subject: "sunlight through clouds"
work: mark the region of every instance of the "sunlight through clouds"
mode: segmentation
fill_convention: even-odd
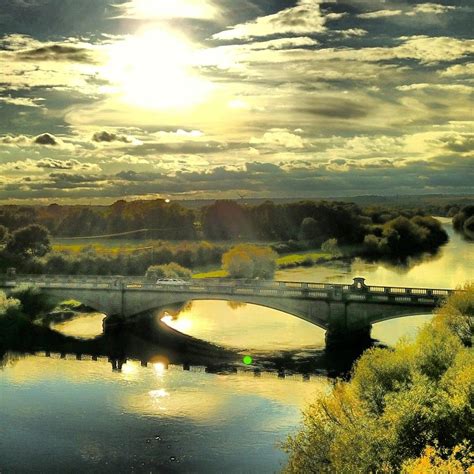
[[[214,87],[211,82],[201,78],[191,71],[190,66],[194,52],[192,46],[183,39],[161,29],[153,29],[110,45],[109,50],[109,60],[103,71],[103,77],[110,82],[110,86],[105,86],[103,90],[116,95],[125,102],[140,107],[152,109],[189,108],[204,101],[212,91]]]

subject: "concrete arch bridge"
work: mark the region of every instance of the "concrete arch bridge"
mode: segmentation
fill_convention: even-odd
[[[177,281],[153,281],[139,277],[123,277],[22,275],[0,279],[0,289],[8,292],[22,285],[35,285],[54,300],[58,302],[73,298],[111,317],[124,320],[145,311],[172,306],[195,300],[226,300],[259,305],[284,312],[316,325],[327,331],[326,340],[329,345],[351,341],[370,336],[371,324],[399,317],[432,312],[446,298],[455,291],[448,289],[392,287],[367,285],[364,278],[355,278],[352,284],[345,284],[269,281],[251,281],[220,279]]]

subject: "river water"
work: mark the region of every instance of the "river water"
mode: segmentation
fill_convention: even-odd
[[[138,361],[128,360],[119,371],[113,371],[107,358],[76,360],[74,356],[7,354],[0,373],[0,472],[137,472],[258,473],[277,472],[285,462],[285,455],[278,445],[299,426],[301,408],[330,388],[331,382],[325,375],[315,375],[305,382],[300,374],[280,379],[277,374],[264,372],[256,378],[251,370],[222,375],[205,372],[203,368],[193,367],[188,372],[173,364],[166,368],[160,361],[143,368]],[[324,347],[324,333],[320,329],[286,314],[265,308],[214,301],[196,301],[176,316],[164,315],[166,324],[187,334],[253,355],[289,351],[309,354]],[[474,247],[452,231],[449,221],[443,220],[451,240],[436,256],[417,260],[404,267],[358,261],[351,264],[336,263],[281,271],[276,275],[279,280],[351,283],[354,276],[364,276],[369,284],[453,288],[474,276]],[[431,316],[421,315],[387,321],[374,325],[372,336],[389,346],[403,336],[412,336]],[[56,326],[62,333],[89,339],[101,332],[103,315],[90,314]],[[154,314],[156,320],[163,318],[163,314]]]

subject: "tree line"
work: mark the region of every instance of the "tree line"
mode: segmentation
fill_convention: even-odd
[[[234,201],[222,200],[194,211],[161,200],[129,202],[119,201],[111,206],[95,207],[62,206],[30,207],[3,206],[0,210],[0,270],[14,266],[28,273],[144,275],[149,266],[176,263],[189,269],[218,264],[232,243],[264,242],[279,254],[317,248],[329,242],[335,249],[351,245],[357,254],[376,259],[381,258],[400,259],[423,252],[434,252],[447,241],[447,235],[438,221],[430,217],[416,214],[411,210],[399,211],[377,207],[362,209],[354,204],[341,202],[312,201],[278,204],[268,201],[256,206],[246,206]],[[151,251],[138,251],[132,254],[121,252],[114,255],[103,254],[85,246],[79,253],[51,252],[50,235],[100,236],[107,232],[120,231],[119,235],[130,239],[129,232],[137,232],[135,238],[154,238],[158,234],[182,241],[181,245],[162,243]],[[239,266],[247,259],[247,270],[241,273],[250,274],[250,262],[240,251]],[[198,237],[207,240],[198,242]]]

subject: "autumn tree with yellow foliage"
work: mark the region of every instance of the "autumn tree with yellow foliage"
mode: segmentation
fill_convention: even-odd
[[[222,260],[223,269],[233,278],[257,279],[272,279],[274,275],[277,265],[276,261],[278,256],[272,249],[254,245],[242,244],[233,247],[223,255]]]
[[[305,410],[302,430],[288,439],[284,447],[290,456],[285,471],[289,473],[396,473],[474,473],[472,451],[469,441],[474,439],[474,353],[472,347],[474,308],[474,284],[470,284],[454,295],[438,310],[432,321],[423,328],[413,342],[400,341],[394,349],[373,348],[367,351],[356,364],[350,382],[337,382],[331,393],[324,398],[317,400]]]

